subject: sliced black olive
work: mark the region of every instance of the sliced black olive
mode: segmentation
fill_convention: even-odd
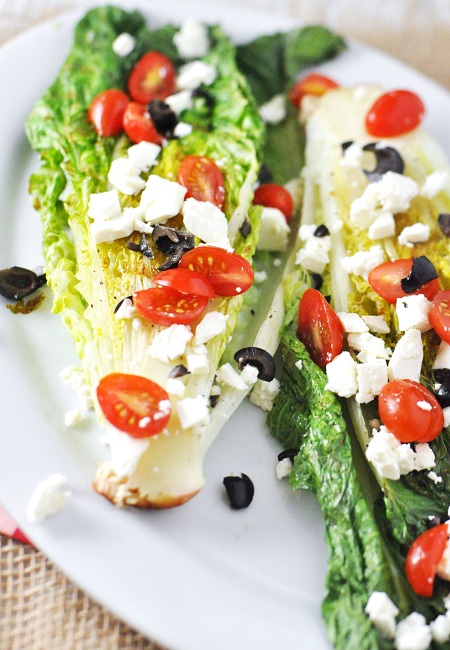
[[[433,371],[433,375],[436,382],[441,384],[435,393],[436,398],[443,409],[444,408],[450,406],[450,369],[444,368],[442,369],[436,369]]]
[[[124,301],[124,300],[128,299],[132,301],[130,302],[133,302],[133,296],[131,295],[129,296],[128,296],[119,301],[114,309],[114,313],[117,313]]]
[[[450,237],[450,213],[441,213],[438,217],[438,223],[441,229],[441,230],[446,237]]]
[[[242,509],[248,507],[253,500],[254,492],[254,486],[252,481],[246,474],[242,473],[240,477],[234,476],[228,476],[223,479],[223,483],[225,487],[230,504],[232,509]]]
[[[296,456],[299,452],[299,448],[288,448],[279,453],[277,457],[279,462],[287,458],[289,458],[292,462]]]
[[[434,266],[430,260],[425,256],[419,256],[421,257],[413,258],[411,271],[409,275],[401,280],[401,288],[407,295],[415,292],[422,286],[434,279],[438,278],[438,275]]]
[[[379,143],[369,143],[363,147],[363,151],[369,151],[374,153],[376,160],[376,164],[374,170],[363,170],[368,179],[372,182],[380,181],[384,173],[391,171],[399,174],[403,174],[404,168],[404,163],[403,159],[397,150],[392,147],[382,145]]]
[[[167,103],[158,99],[151,100],[148,106],[148,110],[156,128],[159,134],[166,138],[173,138],[173,133],[178,121],[177,116]]]
[[[174,366],[169,373],[168,377],[171,378],[177,378],[190,374],[188,370],[184,365],[180,364],[175,366]]]
[[[220,398],[220,395],[210,395],[209,400],[210,407],[213,408],[216,406]]]
[[[258,179],[257,179],[260,184],[264,184],[269,183],[273,180],[273,174],[265,163],[263,163],[260,168],[259,171],[258,175]]]
[[[342,143],[341,142],[341,147],[343,152],[353,144],[353,142],[351,139],[350,141],[346,141]]]
[[[192,98],[199,98],[204,100],[207,107],[211,110],[215,107],[215,99],[211,93],[202,85],[192,91]]]
[[[313,281],[313,288],[320,290],[322,286],[323,282],[323,277],[319,274],[315,272],[310,272],[311,277]]]
[[[31,294],[46,283],[46,278],[45,274],[37,274],[36,272],[20,267],[14,266],[0,271],[0,295],[8,299],[16,300],[20,300]]]
[[[234,356],[234,359],[238,364],[239,369],[241,370],[248,364],[255,366],[258,370],[258,379],[268,382],[272,381],[275,376],[276,370],[276,365],[273,357],[268,352],[261,348],[257,347],[248,347],[237,351]]]
[[[443,523],[448,520],[448,517],[439,515],[429,515],[426,520],[426,525],[427,529],[430,529],[434,527]]]
[[[320,224],[315,230],[313,234],[315,236],[320,238],[323,237],[328,236],[330,233],[328,228],[324,224]]]
[[[193,234],[185,231],[182,231],[160,225],[156,225],[152,233],[153,240],[157,248],[168,257],[159,267],[160,272],[177,266],[183,254],[195,246],[195,239]]]
[[[139,244],[132,240],[133,239],[128,240],[126,245],[128,249],[133,251],[142,253],[145,257],[153,258],[154,256],[153,251],[144,233],[141,234],[141,235]]]
[[[252,227],[250,222],[248,218],[246,217],[241,225],[239,229],[239,231],[242,236],[242,237],[247,238],[251,232],[252,231]]]
[[[140,252],[140,245],[133,240],[129,240],[126,244],[127,249],[131,250],[135,252]]]

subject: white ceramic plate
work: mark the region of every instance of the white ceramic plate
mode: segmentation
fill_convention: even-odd
[[[63,386],[57,374],[65,366],[76,362],[73,346],[58,317],[49,314],[50,297],[40,309],[29,315],[12,315],[0,298],[0,383],[1,407],[0,460],[0,499],[31,539],[78,585],[136,629],[174,650],[249,650],[272,650],[276,647],[330,648],[320,617],[327,558],[322,521],[315,498],[309,493],[293,493],[286,482],[277,481],[274,475],[278,445],[268,436],[262,411],[247,403],[235,414],[209,453],[206,464],[207,484],[199,496],[181,508],[156,513],[116,509],[91,489],[97,458],[103,455],[92,420],[74,430],[64,427],[64,414],[76,405],[71,391]],[[38,162],[28,147],[22,126],[35,101],[52,82],[69,49],[77,14],[54,20],[28,32],[0,49],[0,88],[4,89],[1,109],[2,143],[0,154],[0,268],[17,265],[33,268],[41,263],[39,222],[27,194],[27,178]],[[446,91],[409,68],[373,50],[353,43],[347,52],[322,68],[341,83],[376,82],[388,87],[407,87],[419,91],[427,106],[426,126],[450,153],[450,132],[441,132],[450,112],[450,97]],[[287,19],[228,6],[224,8],[177,2],[156,3],[140,1],[132,5],[143,10],[153,24],[193,17],[220,23],[239,42],[258,35],[293,26]],[[67,475],[73,495],[65,511],[33,527],[25,519],[26,506],[35,485],[54,471]],[[244,472],[251,476],[257,489],[253,503],[246,511],[231,511],[223,499],[222,479],[226,474]]]

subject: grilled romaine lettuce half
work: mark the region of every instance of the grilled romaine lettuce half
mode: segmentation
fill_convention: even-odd
[[[449,586],[438,582],[432,599],[415,595],[406,579],[404,568],[406,554],[412,541],[427,528],[431,516],[446,518],[450,494],[449,430],[445,429],[430,445],[435,455],[434,475],[428,476],[429,469],[408,472],[397,480],[385,478],[366,459],[365,452],[374,429],[379,427],[376,398],[366,403],[353,396],[343,399],[329,391],[326,372],[314,364],[297,334],[297,313],[301,296],[313,283],[312,275],[298,263],[298,252],[306,243],[299,239],[286,269],[283,281],[287,313],[281,336],[284,368],[280,392],[268,417],[269,430],[284,446],[299,448],[290,478],[293,487],[311,489],[317,494],[325,519],[330,558],[323,612],[329,635],[335,647],[344,649],[393,647],[393,641],[373,627],[364,609],[373,591],[386,592],[400,611],[398,620],[415,610],[424,614],[428,622],[444,611],[443,597]],[[304,186],[302,224],[326,224],[331,237],[330,260],[323,273],[322,294],[329,296],[335,312],[354,312],[361,316],[382,314],[389,326],[389,332],[376,335],[383,338],[386,348],[393,350],[404,333],[399,331],[395,307],[376,294],[359,271],[345,263],[344,259],[379,245],[381,261],[426,256],[436,267],[443,290],[450,286],[449,244],[438,223],[438,216],[450,210],[449,166],[439,145],[419,127],[404,135],[379,142],[365,130],[365,115],[382,91],[379,87],[364,87],[332,90],[312,105],[304,116],[306,136],[306,162],[302,174]],[[419,190],[401,212],[395,214],[395,235],[377,240],[370,239],[367,227],[356,221],[351,205],[371,184],[384,177],[370,180],[363,170],[372,171],[375,166],[373,142],[378,148],[393,147],[404,160],[403,177],[413,179]],[[423,351],[420,381],[433,390],[435,382],[432,369],[440,341],[432,329],[421,334]],[[429,239],[411,246],[399,244],[398,237],[405,227],[424,222],[430,229]],[[434,172],[433,189],[424,190],[427,181]],[[350,143],[356,143],[351,156],[343,157]],[[368,144],[373,153],[361,153],[361,148]]]
[[[94,244],[87,214],[90,195],[108,190],[107,179],[112,159],[125,154],[131,143],[123,136],[112,138],[99,138],[86,117],[89,103],[101,91],[109,87],[125,88],[129,71],[139,55],[149,50],[157,50],[169,55],[177,66],[181,61],[172,40],[177,28],[169,26],[150,32],[137,12],[128,13],[114,6],[89,11],[76,27],[73,47],[55,82],[37,103],[26,124],[26,131],[32,147],[40,153],[41,165],[30,181],[31,193],[43,223],[43,244],[47,278],[54,295],[53,311],[59,314],[72,335],[100,422],[106,427],[112,451],[111,460],[100,463],[95,481],[96,490],[119,506],[168,507],[183,503],[199,491],[204,483],[202,465],[205,452],[220,427],[181,427],[174,408],[168,425],[163,433],[137,442],[108,426],[96,400],[96,388],[101,378],[113,372],[142,375],[165,387],[171,368],[183,362],[182,357],[165,362],[154,359],[148,353],[149,346],[163,328],[141,320],[137,328],[134,319],[117,319],[113,312],[120,300],[148,286],[165,257],[153,245],[154,260],[128,248],[126,238]],[[226,196],[224,210],[229,223],[228,236],[234,251],[248,260],[252,259],[258,236],[260,209],[251,207],[253,189],[261,162],[264,129],[257,108],[244,77],[236,67],[234,46],[217,25],[209,28],[210,49],[203,59],[217,69],[217,78],[208,88],[208,106],[201,100],[180,116],[194,126],[192,133],[181,139],[174,139],[162,148],[157,165],[149,172],[175,181],[180,161],[188,154],[205,155],[219,161],[225,181]],[[207,311],[217,311],[228,317],[225,330],[207,343],[208,371],[186,375],[184,398],[209,398],[220,359],[234,328],[243,296],[212,300]],[[113,41],[125,31],[136,39],[136,48],[126,58],[113,53]],[[251,233],[245,237],[240,234],[240,227],[245,218],[251,223]],[[123,207],[136,205],[140,197],[121,196]],[[164,225],[183,229],[182,217],[178,215]],[[231,414],[231,409],[223,409],[221,423]],[[135,442],[144,445],[140,451]]]

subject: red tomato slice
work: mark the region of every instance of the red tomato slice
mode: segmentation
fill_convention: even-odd
[[[329,77],[318,73],[313,72],[300,79],[294,84],[289,93],[289,98],[291,102],[296,108],[300,107],[302,100],[305,95],[310,94],[317,96],[321,96],[330,89],[338,88],[339,84]]]
[[[159,286],[164,286],[172,288],[181,293],[200,296],[205,296],[212,299],[216,296],[214,289],[208,279],[203,275],[195,271],[185,268],[174,268],[159,273],[153,278],[153,282]]]
[[[160,145],[162,142],[162,138],[158,132],[150,115],[147,108],[144,104],[133,102],[129,102],[123,116],[123,129],[130,140],[134,143],[138,143],[142,141],[148,141]]]
[[[261,205],[266,207],[277,208],[283,213],[287,222],[291,219],[294,208],[293,200],[290,193],[282,186],[268,182],[267,184],[261,185],[255,190],[253,201],[253,205]]]
[[[404,443],[415,442],[424,443],[435,439],[442,431],[444,424],[444,417],[442,408],[436,398],[426,387],[419,383],[408,379],[392,380],[386,384],[381,391],[378,401],[379,414],[382,422],[397,439]]]
[[[298,336],[305,346],[312,360],[320,367],[324,367],[342,351],[344,334],[344,329],[340,320],[325,298],[318,290],[309,288],[304,293],[300,301],[298,313]]]
[[[208,201],[221,208],[223,204],[225,196],[225,188],[224,179],[221,170],[213,160],[205,156],[189,155],[184,158],[181,162],[178,174],[178,182],[182,185],[187,188],[186,199],[190,197],[200,201]]]
[[[142,376],[120,373],[113,373],[101,378],[97,388],[97,396],[99,404],[106,418],[113,426],[135,438],[142,438],[152,436],[162,431],[170,418],[171,408],[168,393],[156,383]]]
[[[407,577],[415,593],[422,596],[429,597],[433,596],[433,588],[438,566],[441,560],[447,544],[449,530],[446,523],[436,526],[424,532],[414,541],[409,550],[407,555],[405,568]]]
[[[206,309],[209,299],[205,296],[196,296],[184,294],[165,286],[146,289],[133,294],[133,303],[139,313],[147,320],[154,324],[168,326],[172,324],[188,324],[200,316]]]
[[[239,255],[214,246],[198,246],[183,255],[179,264],[179,268],[186,268],[204,275],[208,279],[217,295],[222,296],[232,296],[241,294],[248,290],[252,284],[254,276],[253,269],[249,262]]]
[[[103,137],[107,137],[114,136],[121,132],[123,127],[123,115],[129,103],[129,99],[123,91],[116,89],[108,89],[97,95],[92,101],[88,110],[88,119],[94,126],[98,134]]]
[[[437,292],[433,299],[431,308],[429,314],[429,322],[441,339],[450,344],[450,290],[446,290]]]
[[[128,82],[128,90],[130,95],[134,101],[144,104],[148,104],[152,99],[159,99],[163,100],[174,92],[176,79],[176,72],[171,60],[164,55],[156,51],[150,51],[143,55],[131,72]]]
[[[376,137],[392,137],[404,134],[414,129],[421,123],[425,110],[424,104],[418,95],[407,90],[393,90],[382,95],[378,98],[367,113],[365,123],[367,132]]]
[[[398,259],[398,260],[386,262],[376,267],[369,272],[368,281],[372,289],[391,304],[395,304],[398,298],[403,298],[408,295],[424,294],[431,301],[439,289],[439,278],[434,279],[423,285],[413,293],[406,294],[401,287],[401,280],[409,276],[412,268],[413,259]]]

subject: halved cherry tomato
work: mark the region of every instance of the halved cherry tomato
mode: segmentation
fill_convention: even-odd
[[[376,267],[369,272],[368,281],[372,289],[391,304],[395,304],[398,298],[403,298],[408,295],[424,294],[427,299],[431,300],[439,290],[439,279],[437,278],[430,281],[420,287],[415,292],[408,294],[404,292],[401,286],[401,280],[408,277],[412,269],[413,259],[398,259],[398,260],[386,262]]]
[[[318,365],[323,368],[342,351],[343,344],[344,330],[342,323],[323,295],[316,289],[309,288],[304,293],[300,301],[298,313],[298,336],[305,346],[312,360]]]
[[[159,286],[165,286],[176,290],[181,293],[190,295],[205,296],[212,299],[216,296],[214,289],[208,279],[203,275],[187,268],[174,268],[159,273],[153,278],[153,282]]]
[[[444,417],[442,408],[434,395],[424,385],[409,379],[398,379],[389,382],[381,390],[378,401],[379,416],[382,422],[397,439],[404,443],[415,442],[424,443],[435,439],[442,431],[444,424]]]
[[[94,126],[98,134],[103,137],[108,137],[116,135],[122,131],[123,125],[123,115],[129,103],[129,98],[123,91],[116,89],[108,89],[98,94],[92,101],[88,110],[88,119]]]
[[[254,193],[253,204],[279,209],[284,215],[287,222],[291,219],[294,208],[293,200],[291,194],[282,186],[272,183],[268,183],[259,186]]]
[[[221,208],[223,204],[225,196],[225,185],[223,176],[221,170],[213,160],[207,156],[187,155],[181,162],[178,174],[178,182],[188,189],[185,198],[193,198],[200,201],[208,201]]]
[[[429,597],[433,596],[433,588],[438,566],[441,560],[445,550],[448,538],[449,530],[447,524],[444,523],[431,528],[423,533],[414,541],[409,550],[407,555],[405,568],[407,577],[415,593],[422,596]]]
[[[188,324],[200,316],[206,309],[209,299],[205,296],[197,296],[185,294],[163,285],[162,287],[154,287],[139,291],[133,295],[133,303],[139,313],[147,320],[154,324],[168,326],[172,324]]]
[[[330,89],[338,88],[339,84],[329,77],[318,73],[313,72],[300,79],[294,84],[289,93],[289,98],[291,102],[296,108],[300,107],[302,100],[305,95],[310,94],[317,96],[321,96]]]
[[[129,102],[123,116],[123,129],[130,140],[134,143],[138,143],[142,141],[148,141],[160,145],[162,142],[162,138],[158,132],[148,111],[147,106],[136,102]]]
[[[450,290],[446,290],[444,291],[440,291],[436,293],[432,301],[432,305],[429,314],[429,322],[441,339],[450,344]]]
[[[253,283],[254,273],[251,264],[241,256],[233,252],[229,252],[221,248],[212,246],[198,246],[183,255],[179,264],[179,268],[186,268],[200,273],[208,279],[217,295],[222,296],[229,296],[238,295],[248,290]]]
[[[161,432],[170,418],[171,408],[169,397],[166,391],[156,383],[147,378],[136,375],[120,373],[113,373],[101,378],[97,388],[97,396],[99,404],[106,418],[113,426],[135,438],[142,438],[152,436]]]
[[[132,99],[137,102],[144,104],[148,104],[152,99],[159,99],[163,100],[175,91],[176,73],[173,64],[170,59],[161,53],[156,51],[150,51],[143,55],[131,72],[128,81],[128,91]]]
[[[418,95],[408,90],[393,90],[382,95],[376,100],[366,115],[365,123],[367,132],[376,137],[394,137],[408,132],[414,129],[421,123],[425,110],[424,104]]]

